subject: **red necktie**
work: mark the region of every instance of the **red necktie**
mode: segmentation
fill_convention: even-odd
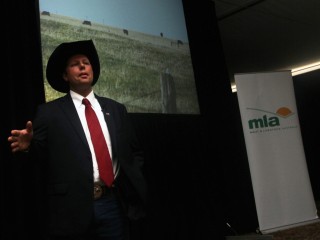
[[[89,130],[95,153],[98,165],[100,178],[107,186],[111,186],[113,182],[114,178],[112,163],[109,152],[108,147],[101,128],[100,124],[96,115],[94,111],[91,106],[89,99],[84,98],[82,102],[85,106],[85,113]]]

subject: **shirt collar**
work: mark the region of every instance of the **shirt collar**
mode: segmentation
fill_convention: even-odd
[[[72,99],[76,106],[80,106],[82,105],[82,101],[84,97],[81,95],[71,90],[70,89],[70,94]],[[94,104],[95,100],[95,97],[93,91],[92,91],[84,98],[86,98],[91,102],[89,103]]]

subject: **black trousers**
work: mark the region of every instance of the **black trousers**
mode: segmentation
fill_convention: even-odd
[[[90,228],[88,232],[82,235],[74,236],[48,236],[47,240],[129,240],[129,222],[123,211],[121,204],[116,196],[113,192],[108,192],[100,198],[94,201],[94,218]]]

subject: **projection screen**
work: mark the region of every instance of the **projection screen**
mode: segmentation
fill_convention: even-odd
[[[183,7],[181,0],[65,0],[40,0],[39,4],[42,52],[44,77],[47,59],[56,46],[63,42],[92,39],[96,46],[100,58],[101,68],[100,79],[94,87],[95,92],[99,95],[114,99],[126,105],[128,112],[183,114],[199,114],[198,100],[186,26]],[[46,101],[50,101],[64,95],[51,88],[46,79],[44,79]]]

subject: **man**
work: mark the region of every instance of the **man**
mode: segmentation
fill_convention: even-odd
[[[57,91],[66,93],[66,95],[53,101],[40,105],[33,122],[28,121],[24,130],[12,130],[8,140],[11,144],[12,152],[25,152],[41,167],[43,188],[45,213],[42,221],[45,225],[46,239],[99,239],[118,240],[127,238],[129,220],[139,219],[145,215],[144,208],[146,201],[146,184],[142,173],[143,155],[128,117],[125,106],[111,99],[97,96],[92,90],[99,77],[100,71],[100,64],[98,55],[92,40],[61,43],[53,52],[48,61],[46,72],[48,82]],[[106,174],[109,180],[104,180],[103,176],[107,170],[101,171],[100,155],[97,151],[95,143],[103,143],[107,149],[102,151],[108,160],[111,167],[111,173]],[[101,125],[102,137],[95,141],[86,110],[98,118],[98,123],[92,124],[96,126]],[[88,107],[84,104],[83,99],[89,100]]]

